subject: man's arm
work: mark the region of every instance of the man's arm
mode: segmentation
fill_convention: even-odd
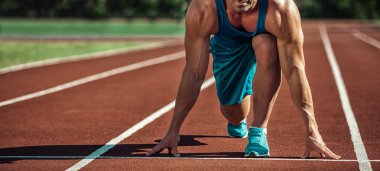
[[[179,156],[177,148],[180,138],[179,134],[180,128],[187,115],[195,103],[199,95],[202,84],[205,78],[209,62],[209,47],[210,35],[212,35],[215,29],[215,18],[213,18],[212,11],[203,6],[196,0],[190,4],[186,17],[185,49],[186,51],[186,65],[183,72],[181,81],[176,99],[176,104],[174,110],[174,114],[168,131],[164,139],[147,154],[149,156],[154,155],[166,148],[169,148],[169,153],[173,153],[175,156]]]
[[[306,149],[303,158],[308,157],[311,151],[314,150],[325,156],[335,159],[339,159],[340,157],[327,148],[318,130],[318,127],[315,119],[311,92],[305,70],[305,64],[303,50],[303,43],[304,39],[301,25],[301,21],[299,12],[293,1],[287,1],[287,6],[281,13],[281,22],[279,35],[277,41],[280,60],[281,67],[287,79],[290,89],[293,102],[301,115],[306,131]]]

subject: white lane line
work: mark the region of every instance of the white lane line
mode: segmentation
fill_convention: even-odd
[[[95,159],[100,157],[103,154],[114,147],[119,143],[133,134],[147,125],[163,115],[173,109],[175,105],[175,100],[174,100],[168,104],[150,115],[146,118],[133,126],[118,136],[111,140],[103,146],[92,153],[71,167],[66,170],[67,171],[76,171],[82,168],[87,165]],[[204,82],[201,88],[201,91],[207,88],[212,85],[215,81],[214,77],[212,77]]]
[[[339,160],[325,159],[317,159],[285,158],[245,158],[233,157],[229,158],[225,157],[146,157],[140,156],[142,157],[134,156],[136,157],[128,156],[100,156],[96,158],[99,159],[168,159],[189,160],[249,160],[270,161],[292,161],[313,162],[357,162],[357,160],[343,159]],[[0,156],[0,159],[81,159],[86,157],[88,156]],[[371,162],[380,162],[380,160],[368,160]]]
[[[358,30],[354,29],[351,34],[356,38],[375,47],[379,49],[380,49],[380,41],[377,40],[363,33],[362,33]]]
[[[101,79],[115,75],[134,70],[153,65],[162,63],[179,59],[185,57],[185,53],[186,52],[183,51],[175,53],[168,55],[162,56],[157,58],[151,59],[136,63],[117,68],[100,73],[82,78],[77,80],[73,81],[60,85],[44,90],[29,94],[15,98],[0,102],[0,107],[31,99],[42,96],[60,91],[80,85]]]
[[[353,143],[356,156],[358,160],[360,170],[364,171],[365,170],[372,170],[372,168],[367,155],[359,130],[354,114],[351,107],[347,91],[344,83],[343,78],[341,73],[329,39],[327,31],[324,23],[320,23],[319,28],[320,32],[323,43],[333,74],[338,90],[342,106],[349,128],[351,136],[351,139]]]
[[[75,62],[78,61],[108,57],[124,53],[128,53],[140,51],[144,50],[148,50],[165,47],[174,46],[179,44],[179,41],[166,41],[162,42],[156,42],[143,45],[139,45],[134,47],[124,48],[114,49],[97,52],[79,55],[75,55],[66,57],[62,57],[51,59],[33,62],[22,64],[17,65],[1,69],[0,70],[0,74],[3,74],[22,70],[27,69],[45,66],[63,63]]]

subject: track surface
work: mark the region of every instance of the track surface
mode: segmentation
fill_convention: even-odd
[[[319,160],[298,160],[304,151],[302,122],[291,101],[288,87],[284,78],[269,124],[268,135],[272,158],[266,159],[242,159],[243,153],[247,140],[226,137],[226,121],[219,112],[219,106],[214,85],[202,92],[197,103],[186,120],[181,130],[181,140],[179,149],[183,158],[144,158],[145,153],[155,145],[166,132],[172,116],[172,111],[156,120],[123,141],[97,159],[85,166],[82,170],[172,170],[180,168],[184,170],[308,170],[359,170],[353,146],[335,82],[326,55],[318,28],[318,22],[310,21],[303,24],[305,39],[304,48],[307,72],[313,94],[316,116],[320,131],[329,147],[335,152],[343,157],[343,161]],[[0,159],[0,170],[65,170],[96,150],[112,139],[175,99],[185,61],[183,57],[182,59],[143,68],[96,81],[55,93],[6,106],[0,107],[0,156],[45,156],[44,160],[33,157]],[[370,162],[373,170],[380,170],[380,130],[379,104],[380,100],[380,80],[377,74],[380,72],[380,50],[352,36],[351,30],[356,29],[380,41],[379,28],[354,22],[335,22],[331,21],[326,24],[333,49],[343,77],[369,160],[378,160]],[[0,101],[11,99],[19,96],[38,91],[114,68],[181,51],[185,48],[182,45],[153,50],[136,52],[105,58],[62,64],[31,69],[0,75]],[[212,77],[211,62],[206,78]],[[168,157],[165,150],[159,156]],[[320,159],[315,152],[312,158]],[[249,122],[253,119],[250,114]]]

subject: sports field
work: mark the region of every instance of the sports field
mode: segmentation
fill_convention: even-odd
[[[291,100],[288,86],[283,76],[282,85],[269,122],[268,131],[268,139],[272,156],[268,158],[244,158],[243,153],[247,139],[228,138],[226,131],[227,122],[220,112],[212,72],[212,57],[199,99],[185,121],[181,131],[181,140],[179,146],[181,157],[173,157],[165,151],[155,157],[145,157],[146,153],[160,141],[167,131],[173,112],[174,102],[185,63],[183,40],[176,38],[166,38],[157,46],[93,58],[89,57],[73,61],[66,61],[1,72],[0,78],[0,170],[179,170],[249,170],[380,170],[380,118],[379,114],[380,90],[380,80],[378,74],[380,70],[380,27],[368,23],[349,21],[303,21],[305,39],[304,49],[307,73],[312,91],[316,116],[320,131],[328,147],[341,156],[342,160],[333,160],[322,158],[316,153],[312,153],[311,158],[299,159],[304,151],[304,138],[302,122]],[[105,41],[100,39],[90,39],[96,42]],[[252,121],[252,113],[247,120]],[[146,42],[146,37],[140,40]],[[139,40],[135,37],[132,42]]]
[[[184,24],[171,21],[160,21],[154,22],[140,21],[128,22],[116,20],[107,20],[103,21],[99,20],[94,21],[80,20],[48,20],[0,19],[0,68],[8,67],[14,65],[54,58],[62,58],[71,56],[97,52],[106,50],[125,49],[131,49],[141,47],[147,44],[181,36],[184,32]]]
[[[0,41],[0,68],[3,68],[15,65],[20,64],[37,61],[48,59],[59,58],[63,58],[68,56],[84,54],[102,51],[112,49],[119,49],[121,48],[132,49],[135,47],[140,46],[147,43],[141,42],[98,42],[90,41],[69,42],[65,41],[51,42],[28,42],[12,41],[14,42],[6,41]]]
[[[159,21],[155,22],[139,21],[130,22],[106,20],[105,21],[69,20],[33,20],[11,19],[13,20],[5,19],[0,19],[0,37],[14,37],[43,36],[47,37],[52,36],[132,36],[164,35],[170,36],[181,35],[184,33],[184,24],[180,22],[179,23],[171,21]]]

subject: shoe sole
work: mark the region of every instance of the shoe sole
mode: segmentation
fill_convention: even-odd
[[[249,153],[248,155],[244,154],[244,157],[259,158],[261,158],[270,157],[270,153],[257,155],[253,153]]]

